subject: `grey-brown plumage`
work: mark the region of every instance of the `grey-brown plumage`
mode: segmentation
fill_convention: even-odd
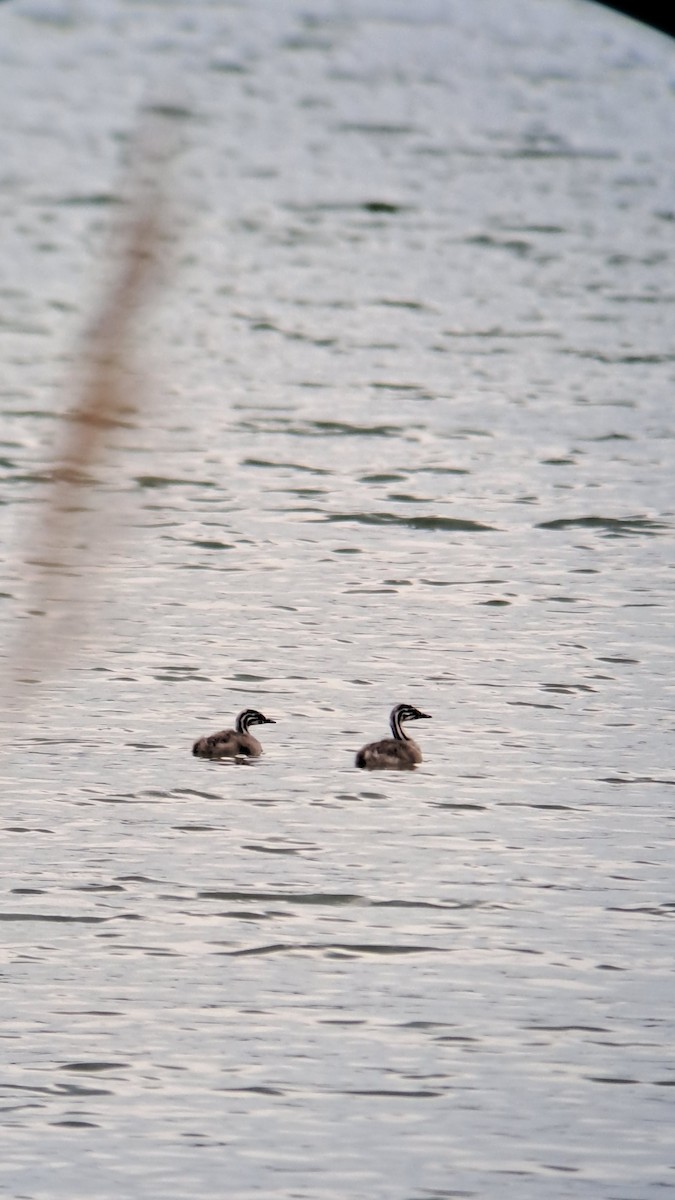
[[[357,767],[372,770],[383,769],[410,770],[423,760],[420,748],[414,740],[404,733],[402,726],[403,722],[420,719],[430,719],[429,715],[422,712],[413,706],[405,704],[399,704],[391,711],[390,722],[393,736],[366,745],[357,753],[355,763]]]
[[[249,731],[249,726],[257,724],[275,723],[274,719],[266,718],[259,710],[249,709],[243,711],[237,716],[235,729],[228,729],[200,738],[194,743],[192,752],[196,756],[214,759],[245,757],[259,757],[263,752],[261,744]]]

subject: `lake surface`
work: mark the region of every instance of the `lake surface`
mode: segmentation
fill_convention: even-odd
[[[1,1194],[23,1200],[142,1200],[257,1196],[314,1200],[648,1200],[675,1192],[673,607],[674,275],[673,43],[596,5],[563,1],[254,0],[250,3],[30,0],[0,6],[0,85],[6,117],[0,142],[3,254],[0,259],[2,652],[24,682],[6,688],[3,801]],[[51,476],[65,440],[80,346],[112,270],[109,234],[123,208],[125,160],[144,105],[173,131],[165,278],[139,322],[138,367],[129,373],[130,396],[144,398],[124,428],[110,428],[88,484],[72,489],[56,567],[42,584],[38,538],[55,497]],[[358,772],[354,751],[387,732],[388,712],[405,700],[432,714],[419,733],[425,762],[412,774]],[[244,766],[193,759],[190,745],[253,705],[278,721],[260,731],[265,756]]]

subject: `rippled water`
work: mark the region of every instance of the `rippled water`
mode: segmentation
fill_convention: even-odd
[[[24,1199],[255,1196],[413,1200],[442,1197],[639,1200],[673,1191],[673,810],[672,687],[674,194],[671,43],[592,4],[369,0],[169,4],[27,0],[0,8],[4,126],[0,343],[3,363],[0,522],[9,553],[2,590],[5,653],[32,633],[30,541],[64,425],[71,362],[98,295],[108,228],[118,209],[120,161],[142,102],[170,109],[182,146],[174,165],[175,261],[142,336],[153,402],[131,429],[114,431],[94,489],[84,490],[74,595],[80,646],[7,716],[4,798],[2,1194]],[[433,714],[419,735],[426,759],[414,774],[362,774],[352,764],[357,747],[386,733],[390,706],[403,699]],[[190,744],[254,704],[279,722],[261,730],[265,757],[242,767],[194,760]],[[48,613],[58,639],[63,595]]]

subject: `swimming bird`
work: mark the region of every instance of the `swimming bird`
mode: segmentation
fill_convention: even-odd
[[[401,729],[404,722],[420,719],[431,719],[429,715],[408,704],[400,704],[395,706],[390,715],[390,723],[393,736],[366,745],[357,753],[355,763],[357,767],[371,770],[378,769],[386,769],[411,770],[422,761],[422,753],[416,742]]]
[[[200,738],[194,743],[192,752],[196,756],[214,759],[245,757],[258,757],[263,753],[261,744],[249,731],[250,725],[276,723],[273,719],[268,718],[256,709],[246,709],[237,716],[235,729],[228,729]]]

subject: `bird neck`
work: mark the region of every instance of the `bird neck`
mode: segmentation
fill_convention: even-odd
[[[393,735],[396,740],[404,741],[409,740],[407,735],[403,730],[399,714],[396,710],[391,717],[391,727]]]

